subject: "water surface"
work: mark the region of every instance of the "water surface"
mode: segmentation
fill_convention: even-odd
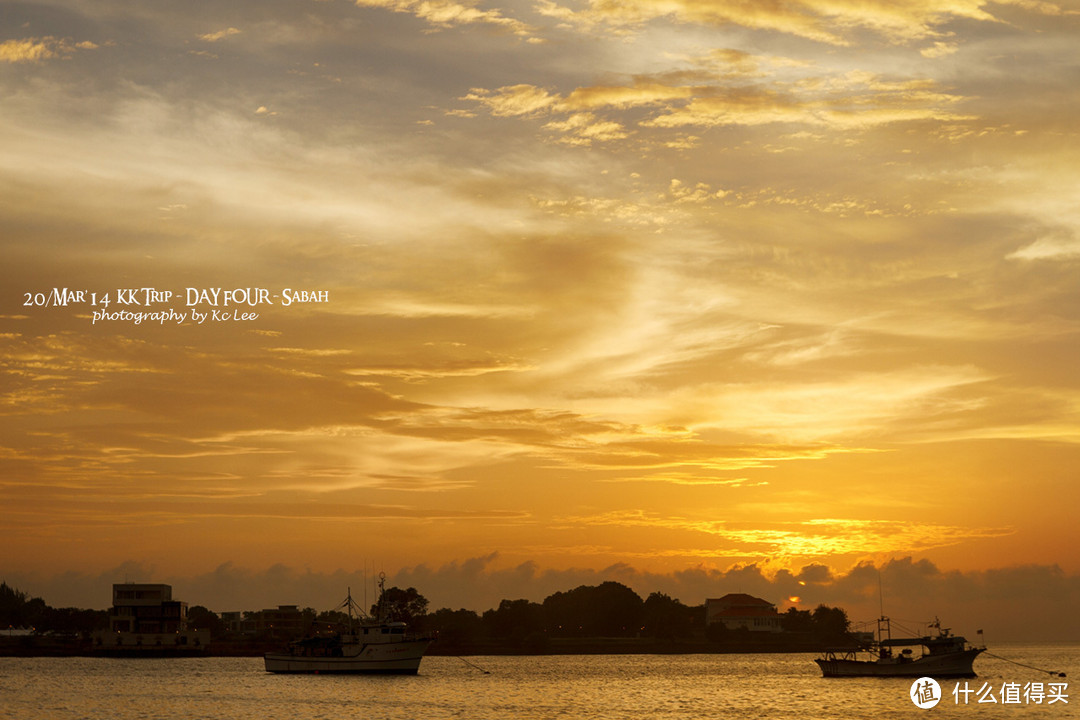
[[[151,720],[155,719],[308,720],[347,718],[410,720],[457,718],[488,720],[556,718],[680,720],[772,718],[819,720],[867,718],[913,718],[929,712],[936,718],[1076,718],[1078,698],[1052,704],[980,704],[973,693],[967,705],[957,705],[952,695],[956,680],[942,680],[943,698],[936,708],[921,711],[909,700],[910,679],[824,679],[808,654],[712,655],[617,655],[468,657],[427,657],[417,676],[298,676],[265,674],[260,658],[130,659],[77,658],[0,658],[0,718],[14,720]],[[1062,670],[1069,674],[1064,680],[983,655],[975,662],[979,677],[967,682],[974,691],[987,682],[998,696],[1002,683],[1069,683],[1080,664],[1080,646],[996,647],[995,654],[1038,667]]]

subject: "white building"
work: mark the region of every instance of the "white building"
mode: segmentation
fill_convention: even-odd
[[[209,644],[210,634],[208,630],[192,630],[187,627],[187,602],[173,600],[171,586],[166,584],[147,584],[126,583],[113,585],[113,602],[109,617],[109,630],[95,634],[95,644],[104,651],[122,650],[137,653],[157,651],[202,650]]]
[[[722,623],[729,631],[744,628],[752,632],[764,632],[777,633],[782,631],[780,616],[775,605],[765,600],[744,593],[732,593],[717,599],[705,599],[706,624]]]

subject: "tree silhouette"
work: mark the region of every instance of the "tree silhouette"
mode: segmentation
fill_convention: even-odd
[[[581,586],[569,591],[555,593],[544,600],[543,606],[549,633],[558,636],[633,636],[639,633],[642,625],[643,603],[640,597],[628,587],[617,582],[609,581],[597,586]]]
[[[526,636],[543,630],[545,613],[543,606],[524,599],[512,600],[503,599],[497,609],[486,611],[482,617],[483,623],[492,637],[512,640],[520,642]]]
[[[815,629],[815,625],[813,617],[810,611],[806,610],[801,610],[791,607],[781,617],[781,627],[785,632],[800,633],[812,633]]]
[[[843,636],[847,633],[850,624],[845,611],[839,608],[829,607],[821,604],[813,612],[813,619],[816,633],[821,638],[838,638]]]
[[[672,638],[686,636],[690,631],[692,624],[692,616],[693,610],[664,593],[658,592],[652,592],[643,604],[643,625],[647,634],[653,637],[662,638]]]
[[[200,630],[209,630],[212,638],[219,638],[226,634],[227,630],[225,625],[218,615],[201,605],[196,605],[188,608],[187,613],[187,624],[189,628]]]
[[[379,601],[370,608],[373,616],[396,622],[404,622],[408,624],[413,624],[421,619],[427,613],[428,600],[413,587],[403,590],[397,587],[391,587],[384,591]]]
[[[476,612],[464,609],[454,610],[444,608],[425,615],[422,630],[437,633],[440,643],[458,643],[467,642],[478,639],[484,632],[483,623],[480,617]]]

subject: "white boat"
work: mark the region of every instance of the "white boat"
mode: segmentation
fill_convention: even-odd
[[[892,638],[890,622],[886,616],[878,620],[878,640],[858,648],[844,648],[826,649],[820,658],[815,659],[825,677],[926,677],[941,678],[974,677],[973,661],[986,648],[970,645],[964,637],[953,635],[936,620],[929,626],[937,629],[937,634],[918,637]],[[917,657],[913,649],[922,647],[922,654]]]
[[[433,639],[408,634],[406,623],[366,616],[353,600],[350,593],[339,608],[348,608],[349,618],[348,628],[340,632],[324,635],[316,635],[290,643],[283,651],[264,654],[265,671],[276,673],[343,674],[417,674],[422,658]],[[359,611],[361,620],[354,620],[354,611]],[[382,587],[380,580],[380,600]]]

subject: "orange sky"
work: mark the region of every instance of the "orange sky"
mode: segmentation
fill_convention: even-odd
[[[191,10],[189,4],[56,1],[4,6],[0,41],[0,229],[5,306],[0,311],[0,498],[6,531],[0,571],[13,584],[90,606],[107,603],[108,587],[74,593],[73,574],[107,583],[122,571],[184,584],[222,567],[261,577],[275,566],[329,577],[376,565],[404,579],[472,567],[491,583],[483,595],[457,594],[430,578],[432,602],[474,604],[545,590],[531,581],[634,576],[639,585],[668,582],[689,604],[725,592],[730,570],[752,566],[780,594],[786,573],[827,567],[835,580],[862,563],[930,562],[936,571],[986,579],[1027,567],[1061,584],[1008,580],[1065,604],[1080,600],[1080,555],[1075,527],[1080,459],[1080,212],[1078,5],[1074,2],[931,0],[790,3],[398,0],[239,2]],[[188,290],[265,288],[253,320],[215,320],[234,305],[188,304]],[[99,318],[133,287],[172,291],[173,299],[127,310],[186,314],[182,323]],[[111,306],[34,304],[56,288],[80,289]],[[283,304],[285,289],[327,292],[327,302]],[[684,572],[700,572],[713,584],[678,585]]]

